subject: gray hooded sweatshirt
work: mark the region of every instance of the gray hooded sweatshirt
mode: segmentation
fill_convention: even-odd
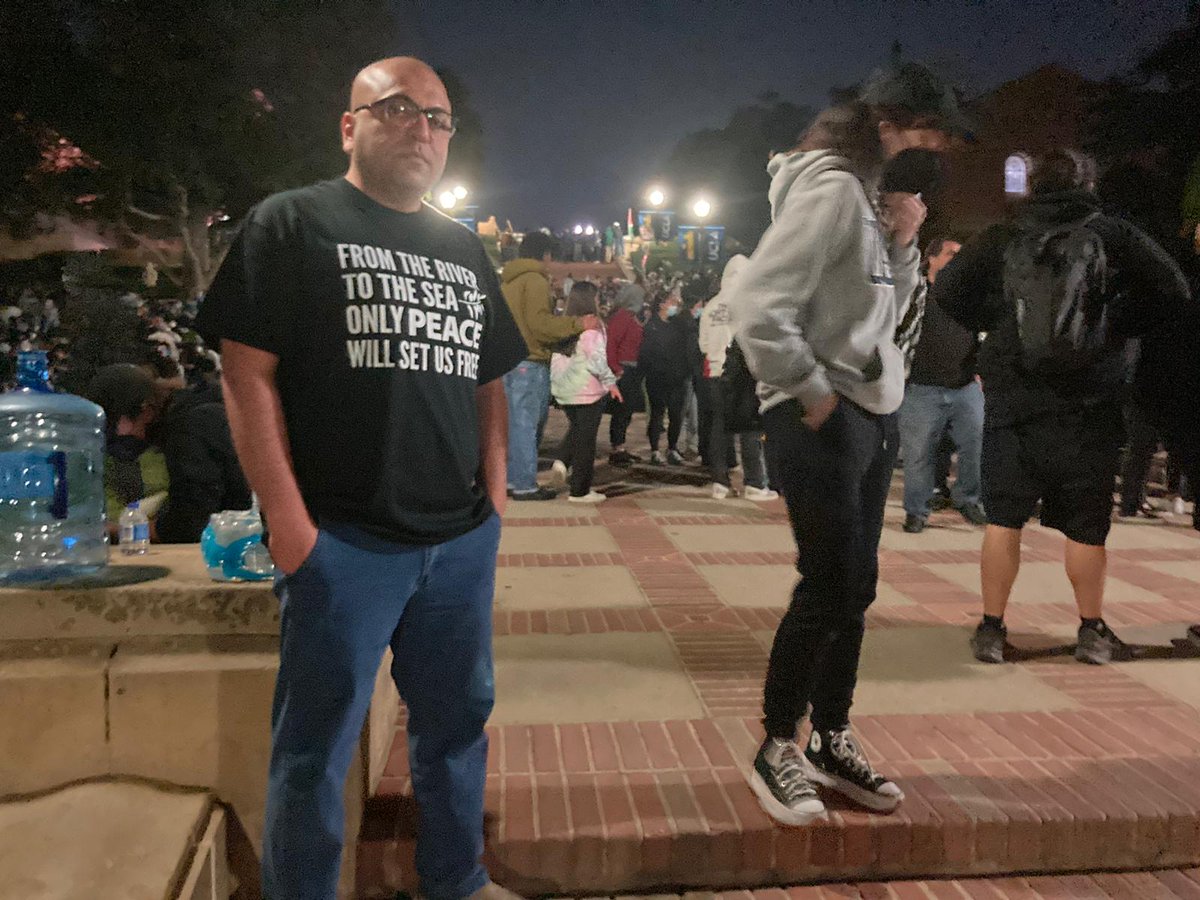
[[[875,209],[846,159],[826,150],[777,155],[769,163],[772,223],[732,288],[728,299],[737,339],[758,382],[763,411],[793,397],[808,407],[835,392],[875,414],[890,414],[900,408],[904,392],[904,365],[901,353],[893,341],[895,330],[918,280],[919,251],[913,246],[889,248]]]

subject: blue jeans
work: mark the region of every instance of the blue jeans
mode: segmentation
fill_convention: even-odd
[[[952,500],[956,507],[980,502],[981,492],[980,464],[984,415],[984,395],[978,382],[972,382],[964,387],[955,389],[911,383],[907,384],[899,421],[904,465],[904,508],[908,515],[926,518],[930,515],[929,504],[934,491],[937,447],[947,428],[958,453],[957,479],[952,489]]]
[[[392,677],[408,707],[409,759],[420,820],[416,858],[422,893],[434,900],[466,897],[488,881],[481,862],[487,743],[484,727],[493,705],[492,610],[500,520],[496,515],[473,531],[436,546],[409,546],[386,541],[351,525],[322,523],[315,549],[295,574],[277,579],[276,590],[281,601],[280,667],[272,711],[272,739],[263,856],[263,888],[267,900],[334,900],[343,842],[343,790],[348,769],[372,695],[376,673],[385,648],[393,649]]]
[[[550,374],[549,365],[526,360],[505,375],[503,381],[508,404],[508,447],[507,480],[509,489],[516,493],[528,493],[537,490],[538,444],[548,416],[550,393]]]

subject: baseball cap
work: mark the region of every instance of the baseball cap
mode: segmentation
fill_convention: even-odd
[[[937,127],[973,142],[975,135],[975,126],[962,111],[954,90],[931,70],[920,63],[909,62],[876,70],[863,85],[859,97],[861,101],[875,106],[902,108],[917,116],[931,118]]]
[[[98,371],[89,383],[84,393],[87,398],[102,407],[110,424],[114,426],[121,416],[136,418],[144,405],[154,397],[155,387],[153,377],[135,365],[122,363],[105,366]]]

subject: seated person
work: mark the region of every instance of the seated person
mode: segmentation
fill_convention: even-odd
[[[117,364],[103,367],[89,384],[85,395],[104,409],[107,420],[105,480],[109,528],[113,530],[125,505],[140,500],[151,523],[151,540],[160,543],[197,543],[211,513],[229,509],[248,509],[251,494],[236,458],[224,407],[203,394],[181,388],[179,380],[156,379],[143,368],[129,364]]]

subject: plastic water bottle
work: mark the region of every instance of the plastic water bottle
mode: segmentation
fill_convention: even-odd
[[[96,572],[107,563],[108,549],[105,537],[105,501],[103,481],[105,418],[101,408],[77,396],[55,393],[50,385],[47,353],[36,351],[18,354],[18,388],[0,396],[0,586],[31,581],[75,577]]]
[[[262,542],[263,525],[256,496],[252,496],[252,506],[250,510],[225,511],[212,514],[201,536],[201,552],[211,578],[216,581],[254,581],[271,579],[274,574],[274,565],[267,548]]]
[[[120,546],[121,552],[126,556],[143,555],[148,552],[150,542],[148,517],[140,510],[140,503],[135,501],[129,504],[122,513],[119,524]]]

